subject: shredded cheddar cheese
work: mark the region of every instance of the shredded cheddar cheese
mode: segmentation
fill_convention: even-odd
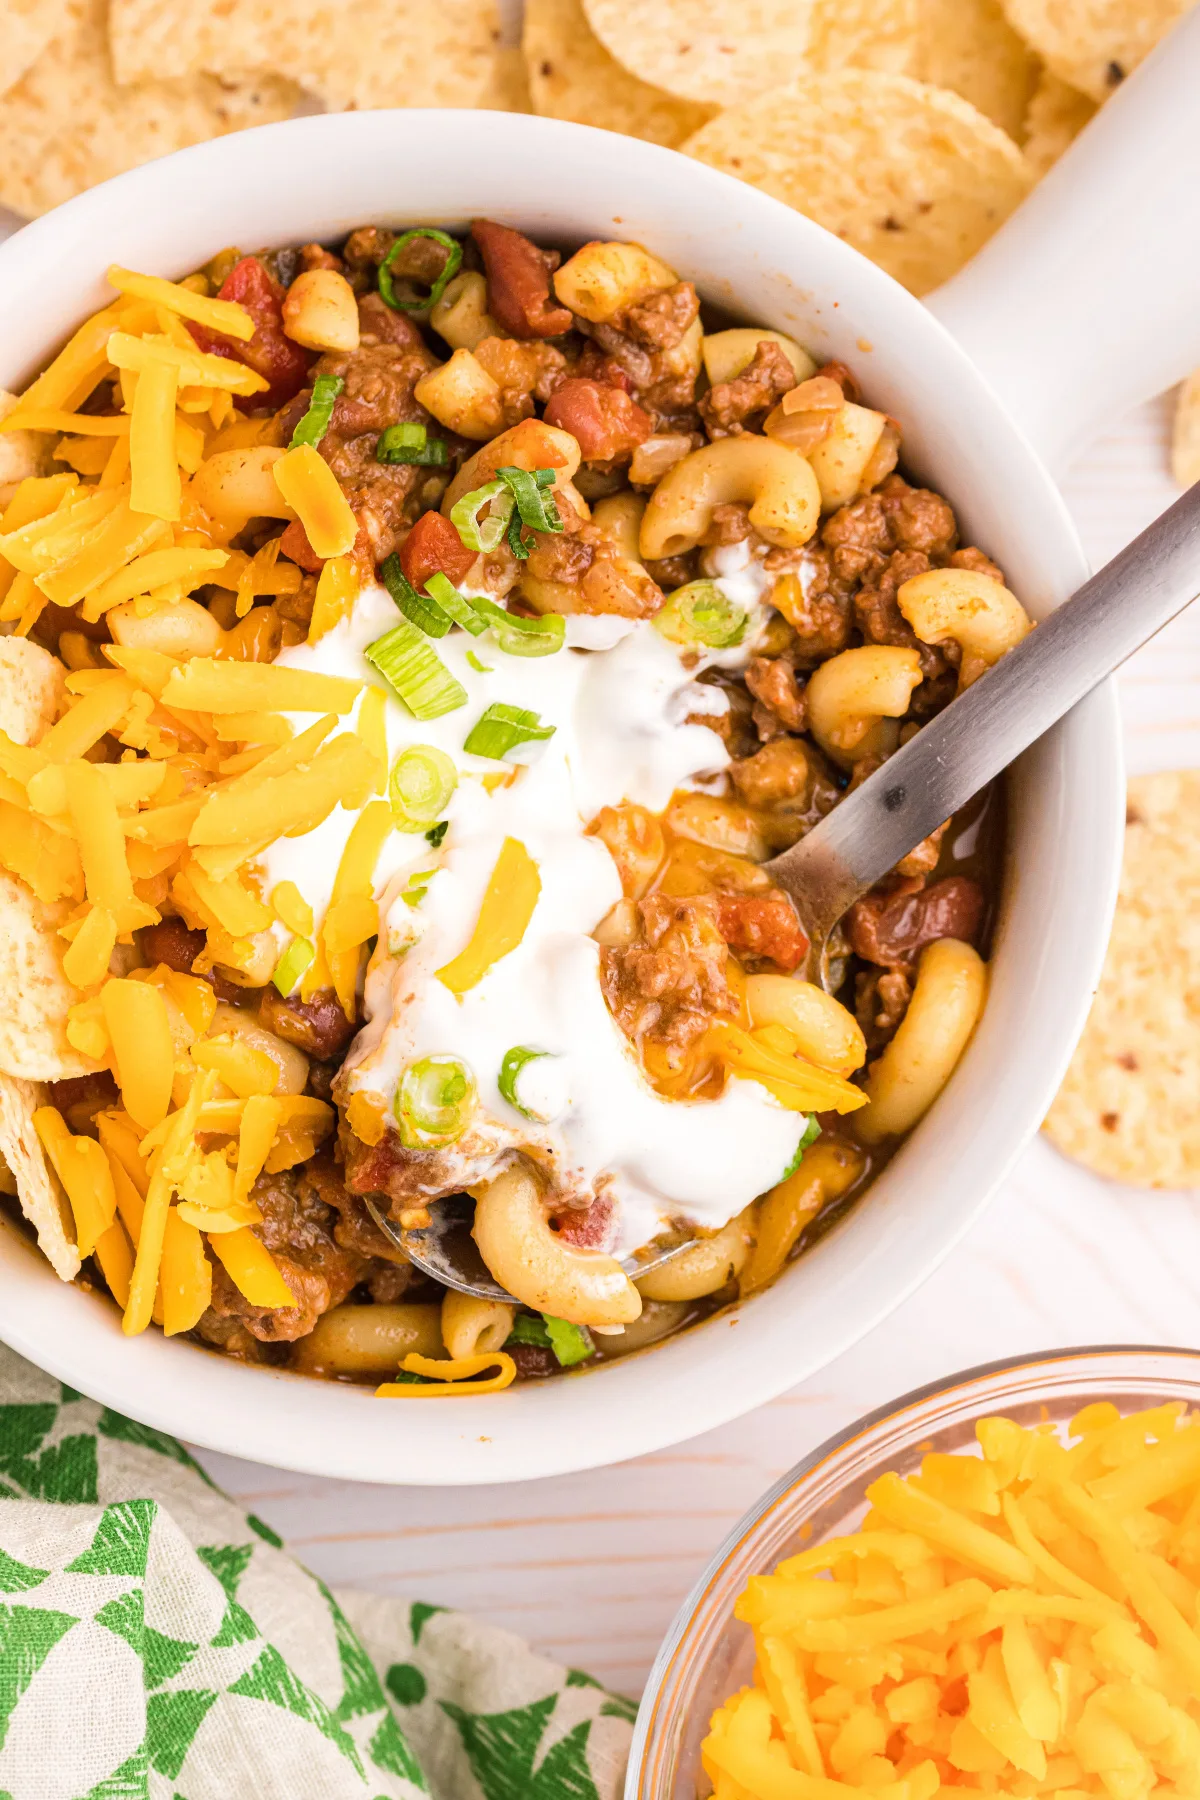
[[[454,1358],[429,1358],[412,1352],[406,1355],[400,1365],[402,1373],[422,1378],[418,1381],[384,1383],[376,1389],[376,1397],[393,1398],[472,1397],[504,1390],[516,1378],[516,1366],[512,1357],[503,1350],[490,1353]],[[494,1371],[490,1376],[484,1373],[490,1369]]]
[[[537,864],[520,841],[506,837],[492,873],[472,936],[460,954],[436,972],[438,979],[459,997],[481,981],[493,964],[518,946],[527,930],[542,889]]]
[[[352,551],[358,531],[357,522],[333,471],[312,445],[300,445],[288,452],[274,464],[274,479],[284,500],[292,507],[304,528],[313,551],[320,558],[338,558]]]
[[[830,1800],[865,1793],[888,1800],[930,1800],[937,1794],[983,1793],[1074,1800],[1137,1800],[1194,1794],[1200,1762],[1200,1650],[1195,1599],[1200,1576],[1200,1418],[1172,1402],[1125,1418],[1109,1403],[1096,1403],[1071,1420],[1065,1444],[1048,1424],[1025,1429],[1005,1417],[984,1419],[975,1428],[980,1455],[927,1453],[915,1475],[884,1474],[867,1491],[869,1510],[858,1531],[800,1551],[746,1585],[735,1615],[753,1631],[757,1656],[753,1681],[714,1712],[701,1756],[718,1800]]]

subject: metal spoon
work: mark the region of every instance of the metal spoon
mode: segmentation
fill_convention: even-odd
[[[791,895],[810,940],[809,974],[832,992],[828,937],[847,909],[920,843],[1200,594],[1200,487],[1199,483],[905,745],[793,847],[764,865],[767,874]],[[474,1205],[465,1195],[434,1203],[429,1227],[416,1231],[399,1228],[368,1196],[366,1205],[382,1231],[419,1267],[450,1288],[489,1299],[513,1300],[489,1275],[470,1233]],[[633,1278],[649,1272],[696,1240],[683,1226],[676,1234],[623,1261],[622,1266]]]
[[[850,906],[1174,617],[1200,593],[1200,488],[1197,484],[1004,657],[932,720],[790,849],[763,865],[770,878],[791,895],[810,940],[808,976],[832,992],[837,978],[830,970],[829,937]]]

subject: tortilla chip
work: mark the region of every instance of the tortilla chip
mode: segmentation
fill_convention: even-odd
[[[0,1074],[0,1154],[15,1180],[16,1191],[23,1213],[36,1232],[39,1247],[61,1280],[72,1281],[82,1265],[74,1242],[74,1229],[68,1202],[55,1175],[47,1164],[32,1121],[34,1112],[47,1101],[41,1085]]]
[[[76,0],[73,27],[49,46],[18,85],[0,99],[0,202],[29,217],[44,211],[92,185],[167,152],[249,126],[288,117],[299,99],[297,88],[272,76],[219,81],[207,76],[181,81],[155,81],[133,90],[118,90],[111,78],[107,50],[104,0]]]
[[[1196,370],[1179,388],[1175,404],[1171,457],[1172,475],[1181,488],[1189,488],[1200,480],[1200,370]]]
[[[823,73],[849,67],[899,74],[957,92],[1013,137],[1019,136],[1036,73],[1036,59],[1006,21],[998,0],[815,0],[808,60],[810,71]]]
[[[365,109],[397,106],[482,106],[494,83],[494,58],[501,38],[495,0],[356,0],[353,9],[337,0],[111,0],[110,33],[114,70],[118,83],[140,82],[160,75],[231,74],[250,69],[270,69],[293,80],[333,109]]]
[[[588,26],[581,0],[526,0],[523,43],[534,110],[540,115],[582,123],[675,148],[716,114],[712,106],[679,99],[636,78],[611,56]]]
[[[0,869],[0,1072],[30,1081],[53,1080],[94,1072],[97,1065],[74,1049],[66,1039],[67,1010],[83,997],[64,975],[61,958],[65,945],[56,930],[70,908],[66,902],[51,906],[38,901],[26,886],[7,872]]]
[[[65,671],[58,659],[24,637],[0,636],[0,727],[14,742],[24,745],[35,743],[58,716],[64,692]]]
[[[1003,221],[1029,190],[1030,176],[1020,151],[1009,137],[959,96],[892,74],[850,70],[797,82],[720,115],[684,143],[684,152],[762,189],[839,235],[919,295],[952,276]]]
[[[515,45],[501,48],[494,53],[490,81],[478,104],[483,109],[529,114],[534,111],[524,55],[520,47]]]
[[[15,431],[0,434],[0,496],[11,492],[17,483],[28,477],[41,476],[51,472],[52,462],[51,453],[52,441],[47,434],[27,431]],[[18,397],[0,388],[0,419],[6,417],[18,403]]]
[[[71,0],[5,0],[0,10],[0,93],[7,92],[34,63],[50,41],[68,26]]]
[[[1100,103],[1139,65],[1171,27],[1188,11],[1194,0],[1004,0],[1004,9],[1012,26],[1035,50],[1054,74]]]
[[[1036,179],[1040,179],[1061,156],[1097,112],[1096,105],[1084,95],[1043,69],[1029,102],[1025,119],[1022,147]]]
[[[678,98],[724,106],[738,105],[766,89],[792,80],[805,73],[813,0],[652,0],[583,0],[589,26],[608,52],[636,77]]]
[[[1124,863],[1114,927],[1096,1000],[1062,1087],[1043,1127],[1058,1148],[1101,1175],[1139,1187],[1181,1188],[1200,1183],[1200,855],[1200,770],[1139,777],[1129,782]]]

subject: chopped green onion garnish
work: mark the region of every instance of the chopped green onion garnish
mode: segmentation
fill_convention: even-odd
[[[393,765],[388,784],[388,794],[396,830],[402,832],[424,832],[443,811],[457,784],[457,771],[453,760],[439,747],[421,744],[405,750]]]
[[[500,1093],[507,1102],[526,1117],[540,1122],[544,1122],[539,1114],[522,1103],[518,1097],[517,1084],[522,1071],[530,1063],[540,1059],[552,1053],[527,1046],[514,1046],[507,1051],[503,1057],[497,1083]]]
[[[386,587],[400,610],[409,621],[427,636],[438,638],[446,635],[451,628],[452,620],[440,605],[426,594],[421,594],[408,582],[396,553],[392,552],[380,567],[380,574]]]
[[[422,423],[402,422],[385,429],[378,438],[376,448],[376,460],[383,464],[403,464],[430,467],[443,467],[448,465],[448,445],[445,439],[428,439],[427,428]]]
[[[515,467],[507,466],[496,470],[496,476],[512,493],[521,522],[532,529],[561,534],[564,528],[555,503],[548,490],[555,481],[555,470],[540,469],[532,473]]]
[[[296,425],[290,440],[289,449],[303,445],[315,446],[320,443],[330,424],[336,400],[344,387],[343,377],[321,374],[316,377],[308,407]]]
[[[461,244],[444,232],[433,228],[416,228],[400,234],[379,266],[378,277],[379,292],[392,309],[408,313],[417,313],[429,310],[441,299],[446,287],[461,265],[463,252]],[[443,246],[448,252],[446,263],[426,296],[402,299],[395,291],[392,273],[392,267],[403,249],[413,240],[421,237],[428,238]]]
[[[713,580],[699,579],[675,590],[653,620],[654,627],[668,640],[677,644],[721,649],[738,645],[744,635],[748,617],[746,611],[726,597]]]
[[[514,1319],[505,1347],[515,1344],[525,1344],[545,1348],[551,1348],[549,1333],[543,1317],[519,1312]]]
[[[515,503],[511,492],[502,480],[494,479],[462,496],[451,509],[450,518],[466,548],[479,552],[489,552],[497,548],[506,533]],[[498,499],[502,504],[482,522],[479,516],[486,504]]]
[[[527,560],[533,545],[533,540],[526,541],[525,533],[526,528],[518,510],[514,509],[509,521],[507,536],[507,542],[510,549],[517,558],[522,561]]]
[[[586,1329],[550,1315],[535,1316],[520,1312],[514,1319],[505,1347],[513,1345],[527,1345],[552,1349],[561,1367],[569,1367],[585,1360],[594,1353],[594,1344],[590,1334]]]
[[[471,600],[459,593],[443,571],[435,571],[425,582],[425,593],[431,597],[453,621],[463,627],[473,636],[480,636],[487,627],[477,613]]]
[[[433,1378],[415,1372],[402,1369],[388,1376],[388,1381],[392,1383],[410,1385],[439,1385]]]
[[[414,908],[423,902],[427,892],[428,886],[437,870],[431,869],[414,872],[410,875],[401,896],[407,905]]]
[[[366,648],[364,655],[379,671],[416,718],[429,721],[466,704],[467,692],[440,660],[423,634],[417,627],[405,621],[399,624]]]
[[[477,614],[491,626],[498,647],[505,653],[522,656],[541,656],[553,653],[561,649],[565,639],[565,620],[561,615],[551,614],[534,618],[515,615],[496,603],[477,596],[472,602]]]
[[[315,945],[307,938],[295,937],[281,956],[271,978],[282,998],[288,998],[315,957]]]
[[[549,1315],[543,1315],[549,1342],[561,1367],[570,1367],[585,1360],[594,1353],[594,1343],[586,1328]]]
[[[444,819],[440,821],[424,833],[426,839],[434,849],[439,848],[444,840],[449,828],[449,821]]]
[[[821,1127],[816,1114],[810,1114],[804,1131],[800,1138],[791,1161],[778,1179],[780,1183],[791,1177],[801,1165],[805,1152],[821,1133]]]
[[[474,1077],[465,1063],[453,1055],[435,1054],[411,1063],[404,1072],[395,1098],[394,1107],[402,1143],[409,1149],[439,1148],[454,1141],[461,1135],[476,1107],[477,1095]]]
[[[479,673],[483,673],[494,672],[493,666],[484,664],[473,651],[466,652],[466,659],[469,665]]]
[[[504,703],[493,703],[488,707],[467,736],[463,749],[470,754],[501,760],[513,749],[528,742],[546,740],[554,734],[555,726],[542,726],[539,713]]]

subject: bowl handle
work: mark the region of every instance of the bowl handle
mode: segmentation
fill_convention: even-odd
[[[1181,379],[1200,359],[1200,14],[1199,6],[1178,25],[1108,103],[1007,223],[960,273],[928,298],[930,307],[966,349],[1052,469],[1060,469],[1095,430]]]

